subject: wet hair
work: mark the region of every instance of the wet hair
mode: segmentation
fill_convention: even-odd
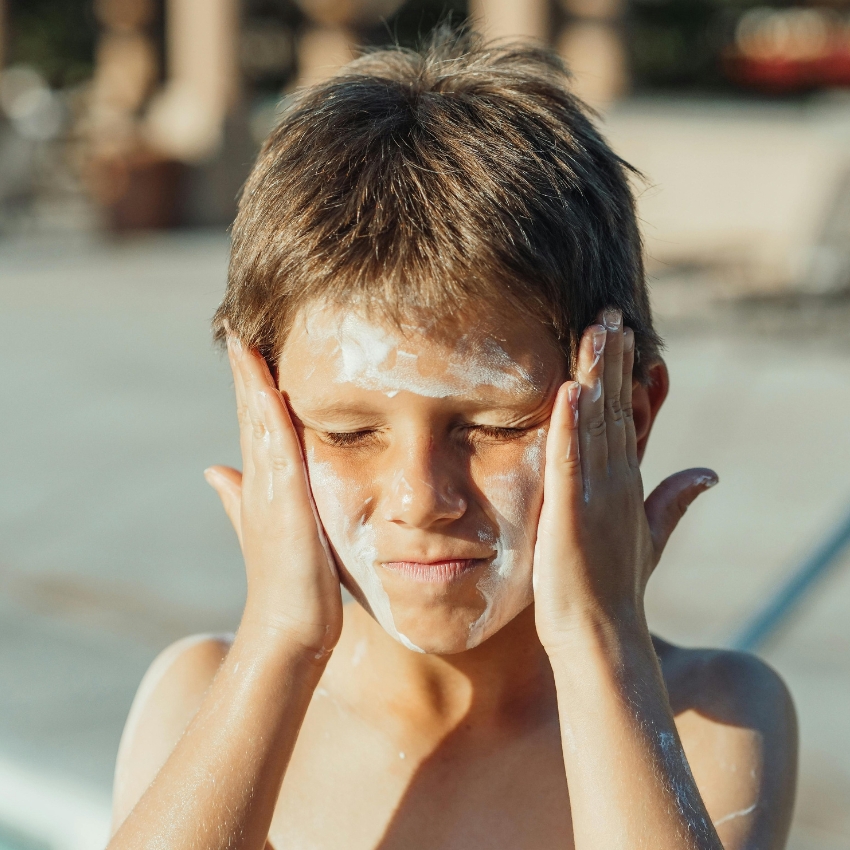
[[[297,310],[316,300],[373,313],[400,325],[419,315],[448,328],[473,319],[482,306],[540,321],[552,332],[572,366],[581,334],[603,307],[619,307],[636,336],[637,378],[646,379],[646,367],[658,357],[660,341],[653,328],[643,264],[642,246],[629,179],[636,172],[612,151],[593,124],[591,111],[570,91],[570,76],[559,58],[549,50],[520,44],[488,44],[475,34],[441,26],[419,51],[396,47],[365,53],[326,82],[297,92],[264,145],[242,193],[233,231],[227,291],[212,323],[219,342],[229,331],[260,351],[273,367]]]

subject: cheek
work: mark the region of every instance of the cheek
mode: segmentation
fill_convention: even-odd
[[[338,458],[322,457],[317,448],[307,448],[307,466],[316,507],[323,526],[342,568],[343,584],[389,634],[413,651],[422,651],[397,630],[389,598],[376,569],[378,554],[376,530],[370,520],[374,511],[374,499],[369,493],[373,486],[371,476],[366,475],[367,470],[340,463]]]
[[[543,498],[543,462],[546,434],[542,428],[518,454],[511,455],[509,463],[499,463],[500,469],[493,469],[482,475],[479,486],[486,503],[486,509],[494,526],[485,532],[489,537],[486,542],[495,547],[496,555],[488,572],[479,582],[478,588],[484,601],[484,611],[470,627],[468,648],[474,647],[508,623],[532,601],[532,571],[536,529]]]
[[[540,429],[532,442],[510,452],[504,451],[488,461],[481,464],[475,476],[481,493],[498,528],[493,530],[502,538],[502,543],[512,550],[522,549],[527,538],[529,550],[533,543],[543,498],[543,459],[545,447],[545,431]]]
[[[366,482],[349,465],[339,463],[338,459],[327,456],[315,447],[309,446],[306,452],[307,465],[313,496],[320,519],[331,541],[337,549],[344,546],[351,530],[361,525],[370,511],[371,500]]]
[[[498,513],[513,525],[524,528],[537,521],[542,503],[542,482],[534,475],[522,470],[486,477],[481,491]]]

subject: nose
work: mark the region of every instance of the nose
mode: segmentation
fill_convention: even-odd
[[[460,518],[467,511],[468,501],[463,495],[463,486],[457,459],[436,451],[432,439],[423,439],[405,446],[399,446],[394,458],[389,459],[384,501],[384,520],[416,528],[426,528],[447,523]]]

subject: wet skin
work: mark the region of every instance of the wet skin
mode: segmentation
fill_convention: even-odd
[[[295,331],[286,341],[277,388],[260,357],[236,344],[231,345],[244,463],[243,473],[217,466],[209,474],[240,537],[248,576],[248,602],[236,639],[201,638],[175,645],[153,664],[128,720],[116,773],[115,836],[109,847],[374,848],[713,848],[781,848],[791,816],[796,746],[793,708],[779,679],[758,660],[729,653],[680,649],[650,638],[642,608],[645,585],[686,505],[715,480],[709,470],[689,470],[669,478],[644,502],[638,464],[668,384],[663,364],[655,364],[648,387],[632,382],[633,336],[611,312],[582,338],[576,380],[563,383],[564,367],[542,330],[491,316],[477,328],[482,339],[497,340],[534,380],[525,398],[490,390],[486,399],[465,391],[447,398],[340,383],[333,353]],[[515,470],[528,443],[541,428],[547,432],[543,485],[523,496],[524,520],[534,529],[516,575],[533,563],[535,604],[520,609],[468,650],[470,628],[483,610],[478,583],[492,557],[496,491],[485,480]],[[429,645],[430,655],[411,651],[356,603],[343,608],[335,566],[354,595],[369,605],[339,534],[327,527],[335,552],[329,552],[314,516],[302,448],[309,464],[325,464],[344,485],[338,503],[359,522],[367,499],[390,609],[401,628]],[[424,372],[443,377],[453,346],[425,330],[404,341]],[[466,564],[449,582],[417,567],[446,557]],[[312,476],[320,522],[332,526],[332,501]]]

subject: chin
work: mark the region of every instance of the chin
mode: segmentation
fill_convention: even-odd
[[[503,601],[510,604],[497,605],[484,615],[484,601],[474,609],[463,607],[436,607],[412,609],[396,608],[395,625],[398,640],[409,648],[429,654],[449,656],[469,651],[481,645],[507,625],[534,601],[530,586],[527,594],[516,594],[511,598]]]
[[[475,645],[472,641],[473,631],[471,627],[481,616],[483,609],[483,603],[474,609],[463,606],[454,607],[450,606],[408,607],[397,606],[394,610],[394,625],[401,642],[428,654],[443,655],[453,655],[467,651]]]
[[[533,601],[530,570],[525,579],[504,585],[498,593],[492,595],[489,604],[474,581],[427,584],[409,582],[393,576],[385,577],[380,598],[368,592],[343,571],[343,582],[351,594],[388,634],[412,651],[445,656],[461,653],[477,647],[506,625]]]

